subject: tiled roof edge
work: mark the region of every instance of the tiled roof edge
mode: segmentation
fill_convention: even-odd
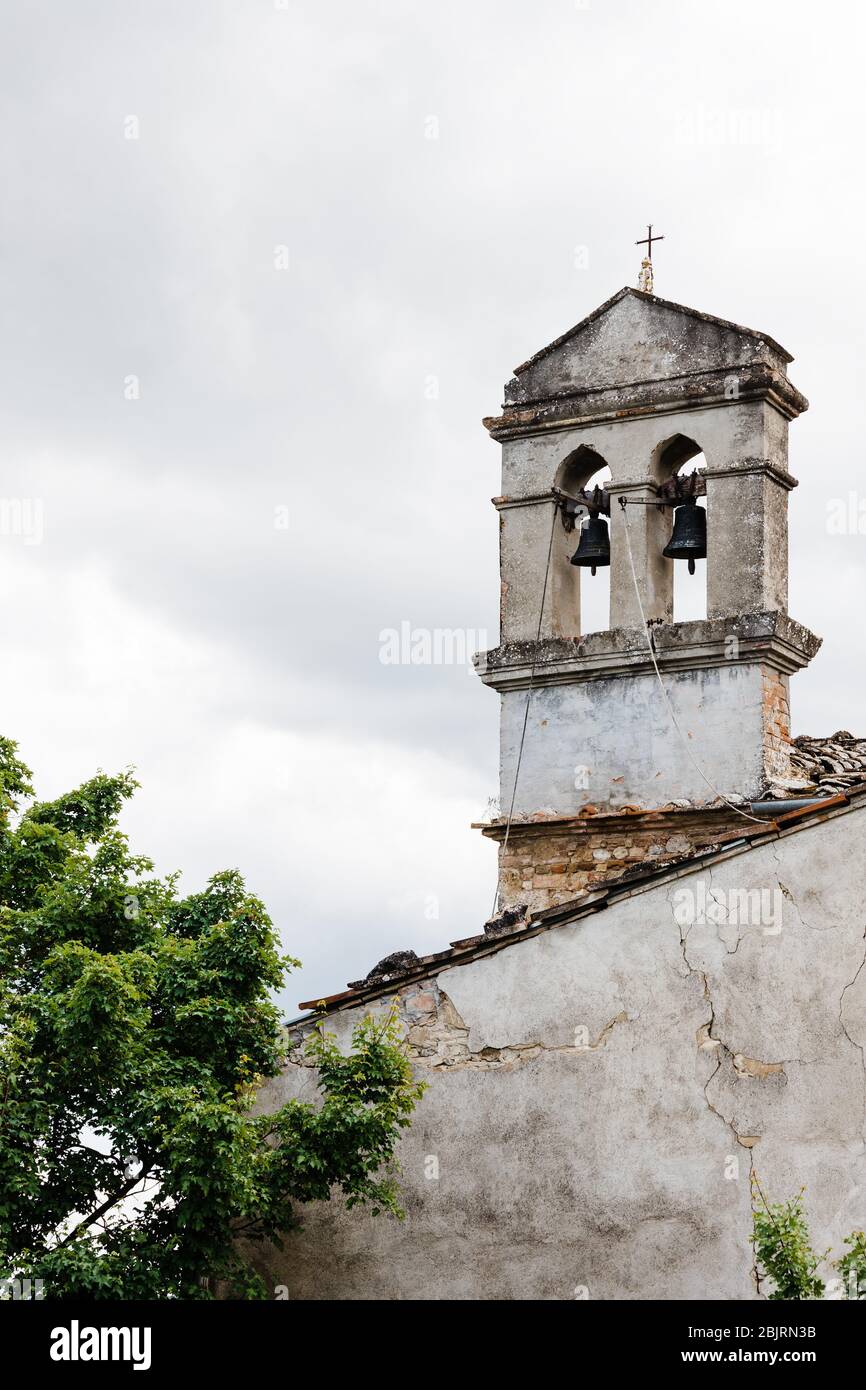
[[[838,794],[776,817],[763,829],[746,829],[740,836],[734,833],[719,840],[719,848],[667,861],[656,867],[642,868],[627,878],[617,879],[607,887],[594,889],[568,902],[535,914],[524,928],[498,936],[479,935],[467,938],[456,947],[420,958],[413,969],[389,980],[373,982],[366,988],[346,991],[298,1004],[300,1009],[309,1011],[289,1021],[287,1027],[310,1021],[315,1016],[343,1011],[402,990],[408,985],[429,978],[433,974],[490,954],[557,926],[565,925],[592,915],[619,901],[646,891],[665,881],[698,871],[707,864],[734,857],[760,845],[853,810],[865,808],[851,804],[866,795],[866,782],[842,794]]]

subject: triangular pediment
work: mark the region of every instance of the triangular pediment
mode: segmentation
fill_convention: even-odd
[[[660,381],[764,362],[784,375],[792,356],[770,336],[631,288],[625,287],[583,320],[514,370],[516,380],[511,384],[507,399],[524,401],[603,388],[630,386],[637,382]]]

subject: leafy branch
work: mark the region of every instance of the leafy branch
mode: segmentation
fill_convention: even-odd
[[[814,1253],[804,1207],[805,1187],[794,1197],[780,1203],[768,1204],[756,1174],[752,1174],[752,1197],[762,1205],[753,1209],[753,1232],[750,1239],[755,1248],[756,1258],[773,1287],[769,1295],[770,1300],[820,1300],[826,1298],[827,1286],[818,1273],[820,1265],[831,1253],[829,1249],[820,1257]],[[848,1299],[866,1298],[866,1234],[855,1230],[844,1242],[851,1248],[832,1267],[838,1272],[843,1298]]]
[[[137,785],[131,773],[98,776],[52,802],[34,802],[30,775],[11,740],[0,738],[0,1276],[42,1279],[47,1298],[209,1298],[221,1280],[239,1297],[265,1297],[268,1292],[250,1264],[254,1241],[275,1241],[298,1225],[304,1204],[342,1193],[347,1202],[401,1217],[395,1148],[424,1088],[414,1081],[396,1014],[358,1024],[346,1056],[320,1025],[314,1028],[307,1050],[318,1071],[319,1095],[315,1103],[292,1100],[268,1116],[253,1113],[261,1083],[279,1074],[288,1055],[274,996],[297,961],[284,953],[266,909],[235,869],[215,874],[202,892],[181,897],[176,874],[158,878],[149,859],[131,852],[117,819]]]

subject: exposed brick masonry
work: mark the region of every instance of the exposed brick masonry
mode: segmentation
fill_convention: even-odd
[[[504,908],[525,903],[533,913],[568,901],[579,894],[610,882],[637,865],[660,864],[706,850],[750,824],[731,810],[674,809],[614,816],[586,816],[552,821],[512,824],[502,870],[500,903]],[[505,825],[485,826],[484,834],[503,843]]]

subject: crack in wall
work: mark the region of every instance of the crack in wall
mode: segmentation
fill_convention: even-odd
[[[567,1044],[552,1044],[537,1040],[471,1049],[468,1040],[471,1031],[445,992],[439,988],[436,981],[428,981],[423,989],[405,998],[395,994],[390,1002],[398,1005],[402,1019],[407,1026],[406,1041],[408,1054],[412,1061],[428,1069],[449,1071],[465,1069],[512,1071],[542,1054],[584,1055],[602,1050],[614,1029],[619,1025],[635,1022],[640,1016],[638,1012],[622,1010],[609,1020],[594,1039]],[[312,1067],[316,1064],[299,1048],[288,1058],[288,1064],[300,1067]],[[299,1041],[311,1025],[295,1030]]]
[[[749,1181],[750,1207],[752,1215],[752,1224],[754,1233],[754,1219],[756,1212],[757,1190],[757,1177],[752,1149],[749,1148]],[[763,1278],[760,1271],[756,1246],[753,1240],[751,1243],[752,1257],[750,1272],[756,1295],[759,1298],[764,1296],[762,1286]]]
[[[724,925],[738,927],[738,923],[731,923],[729,910],[726,904],[716,897],[713,887],[713,869],[710,863],[708,867],[708,895],[717,905],[725,915],[726,919],[723,923],[717,924],[717,934],[727,953],[732,956],[738,952],[743,936],[738,932],[735,946],[731,949],[725,936],[723,936],[720,927]]]
[[[728,1057],[737,1077],[761,1077],[774,1073],[784,1073],[782,1063],[763,1063],[732,1051],[723,1040],[712,1036],[715,1025],[715,1009],[710,991],[707,973],[694,967],[688,959],[687,948],[687,935],[677,920],[671,899],[672,886],[667,896],[674,923],[677,928],[683,960],[688,974],[697,976],[702,982],[703,992],[710,1016],[698,1030],[696,1040],[700,1051],[718,1051],[717,1061],[702,1090],[707,1107],[733,1135],[738,1145],[747,1149],[749,1156],[749,1203],[753,1221],[755,1212],[755,1170],[753,1149],[762,1136],[741,1135],[731,1119],[726,1116],[714,1105],[709,1095],[709,1087],[721,1071],[724,1056]],[[749,1272],[756,1297],[762,1297],[761,1277],[755,1247],[751,1244],[752,1256]],[[739,937],[734,951],[727,954],[735,954],[743,937]]]
[[[839,1022],[843,1032],[848,1040],[858,1051],[860,1055],[864,1079],[864,1100],[863,1133],[864,1143],[866,1143],[866,1050],[862,1044],[857,1042],[848,1031],[843,1015],[845,995],[855,985],[860,974],[866,965],[866,951],[857,970],[852,978],[844,987],[840,994],[839,1009]],[[864,929],[864,940],[866,940],[866,929]]]
[[[733,1121],[723,1114],[712,1102],[708,1093],[709,1088],[722,1066],[725,1057],[729,1060],[736,1076],[741,1079],[762,1079],[773,1074],[784,1074],[784,1061],[765,1062],[734,1051],[724,1040],[715,1036],[713,1031],[716,1024],[715,1009],[709,986],[707,973],[692,965],[688,957],[687,948],[688,934],[677,920],[671,900],[672,888],[668,894],[668,901],[679,937],[682,956],[688,974],[696,976],[701,982],[710,1017],[697,1029],[696,1040],[699,1050],[706,1052],[718,1052],[717,1062],[703,1088],[706,1105],[732,1132],[738,1144],[750,1149],[762,1136],[741,1135],[734,1126]]]
[[[852,1046],[856,1048],[860,1055],[864,1081],[863,1126],[862,1132],[864,1141],[866,1145],[866,1049],[851,1036],[847,1029],[843,1015],[845,995],[855,984],[866,963],[866,951],[864,955],[853,977],[843,988],[840,994],[838,1016],[840,1028]],[[802,926],[811,931],[821,931],[827,929],[815,926],[804,918],[796,898],[789,888],[778,879],[779,887],[785,897],[791,904]],[[770,847],[778,869],[782,867],[777,846],[774,842]],[[864,929],[864,940],[866,940],[866,929]]]
[[[444,991],[436,990],[437,1006],[429,1021],[419,1022],[409,1027],[407,1038],[409,1053],[413,1060],[430,1069],[445,1070],[469,1069],[510,1071],[543,1054],[585,1055],[604,1048],[610,1035],[617,1025],[636,1021],[639,1015],[622,1010],[607,1022],[594,1040],[569,1044],[551,1044],[536,1040],[520,1043],[508,1043],[498,1047],[488,1046],[472,1051],[468,1041],[470,1030]]]
[[[802,926],[811,931],[819,932],[827,929],[815,926],[803,917],[799,904],[795,896],[791,891],[781,880],[777,878],[779,888],[786,900],[790,902]],[[778,868],[782,867],[776,842],[770,842],[769,847]]]

